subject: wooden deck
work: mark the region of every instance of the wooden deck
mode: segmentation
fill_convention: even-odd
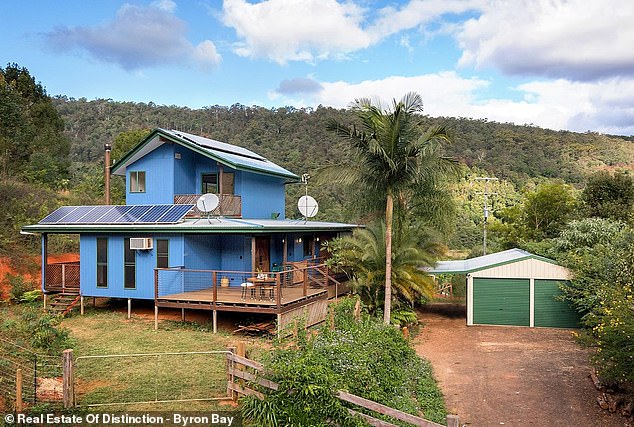
[[[214,303],[213,288],[167,295],[156,298],[156,305],[160,307],[167,307],[224,311],[247,312],[281,313],[319,299],[328,299],[329,291],[325,288],[308,288],[305,296],[303,286],[283,287],[279,307],[275,289],[272,294],[269,290],[258,287],[248,289],[244,297],[241,287],[217,287],[217,299]]]

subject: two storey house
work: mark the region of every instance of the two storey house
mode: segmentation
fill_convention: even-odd
[[[64,206],[51,213],[36,224],[23,227],[24,231],[42,235],[42,289],[46,296],[59,294],[83,307],[84,297],[127,298],[129,314],[134,300],[154,300],[156,324],[160,307],[195,309],[212,310],[215,330],[218,312],[227,311],[268,313],[277,316],[279,328],[296,316],[319,311],[309,323],[323,320],[327,298],[341,291],[340,281],[330,273],[320,257],[321,244],[343,233],[349,233],[356,225],[285,218],[285,185],[300,181],[297,175],[244,148],[175,130],[155,129],[152,133],[112,166],[111,173],[126,177],[126,206]],[[72,264],[47,264],[47,238],[56,233],[80,235],[80,262]],[[195,205],[201,194],[216,193],[218,204],[212,212],[200,212]]]

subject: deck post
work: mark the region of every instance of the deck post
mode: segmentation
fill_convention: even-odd
[[[303,295],[304,297],[307,296],[308,275],[308,268],[304,268],[303,273]]]
[[[155,306],[154,323],[154,330],[158,330],[158,304],[157,306],[155,302]]]
[[[217,310],[214,309],[212,313],[213,332],[214,334],[217,333]]]
[[[80,296],[80,315],[84,315],[84,297],[82,296]]]
[[[212,302],[214,305],[214,307],[217,301],[217,271],[214,270],[212,273],[212,290],[213,288],[212,295],[213,295]]]
[[[282,273],[277,273],[276,276],[276,286],[277,290],[276,295],[277,308],[280,309],[281,305],[281,300],[282,296],[281,291],[282,293],[281,282],[281,274],[284,274]]]
[[[48,296],[45,292],[43,295],[43,307],[45,311],[47,308],[47,300]]]
[[[65,270],[66,264],[62,263],[64,264],[61,264],[61,273],[62,289],[63,294],[65,290],[65,282],[66,274]]]
[[[127,319],[131,319],[132,301],[132,299],[130,298],[128,298],[127,303]]]
[[[185,319],[185,308],[182,308],[181,311],[181,319],[184,323]]]

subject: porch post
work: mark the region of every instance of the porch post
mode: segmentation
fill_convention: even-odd
[[[251,255],[252,265],[251,272],[255,272],[256,270],[256,258],[255,260],[256,252],[256,237],[254,236],[252,236],[251,247]]]
[[[128,298],[127,303],[128,310],[127,311],[127,319],[131,319],[132,301],[132,299],[130,298]]]
[[[288,250],[287,252],[288,246],[287,247],[288,241],[288,234],[285,234],[283,240],[283,265],[282,263],[283,267],[287,262]]]
[[[84,297],[82,296],[80,296],[80,315],[84,315]]]
[[[41,284],[42,292],[45,293],[46,291],[46,272],[48,249],[47,251],[48,241],[48,235],[44,232],[42,235],[42,246],[41,251],[42,249],[41,259],[42,257],[41,264]]]
[[[213,331],[214,334],[217,333],[217,310],[214,309],[212,313],[212,317]]]
[[[158,304],[157,306],[155,302],[154,324],[154,330],[158,330]]]

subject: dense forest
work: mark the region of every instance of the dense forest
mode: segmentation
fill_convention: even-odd
[[[11,253],[17,242],[28,243],[27,248],[36,249],[36,242],[19,236],[19,226],[36,221],[49,209],[60,204],[100,203],[103,197],[103,143],[114,143],[114,160],[146,130],[158,127],[183,130],[248,148],[300,175],[306,173],[316,176],[321,168],[345,158],[348,149],[345,141],[326,130],[326,123],[332,119],[345,123],[354,123],[355,117],[351,111],[320,106],[314,109],[285,107],[271,109],[237,104],[230,106],[211,106],[200,109],[99,99],[93,100],[48,96],[43,86],[25,69],[10,63],[0,74],[0,165],[2,177],[0,196],[4,205],[13,207],[3,212],[2,253]],[[533,189],[542,182],[556,180],[569,184],[577,191],[583,188],[588,177],[597,170],[630,170],[634,164],[634,147],[631,138],[597,134],[547,130],[531,125],[519,125],[461,118],[424,116],[421,121],[421,132],[433,125],[445,125],[453,137],[453,143],[444,146],[444,154],[462,164],[460,178],[453,184],[457,206],[454,231],[447,240],[450,247],[470,250],[481,239],[482,189],[474,179],[477,175],[499,177],[490,200],[493,214],[519,202],[522,194]],[[310,180],[309,191],[320,203],[319,219],[342,221],[361,221],[356,195],[331,184]],[[306,190],[300,183],[287,188],[287,216],[296,216],[295,199]],[[122,182],[115,180],[114,199],[122,203]]]

